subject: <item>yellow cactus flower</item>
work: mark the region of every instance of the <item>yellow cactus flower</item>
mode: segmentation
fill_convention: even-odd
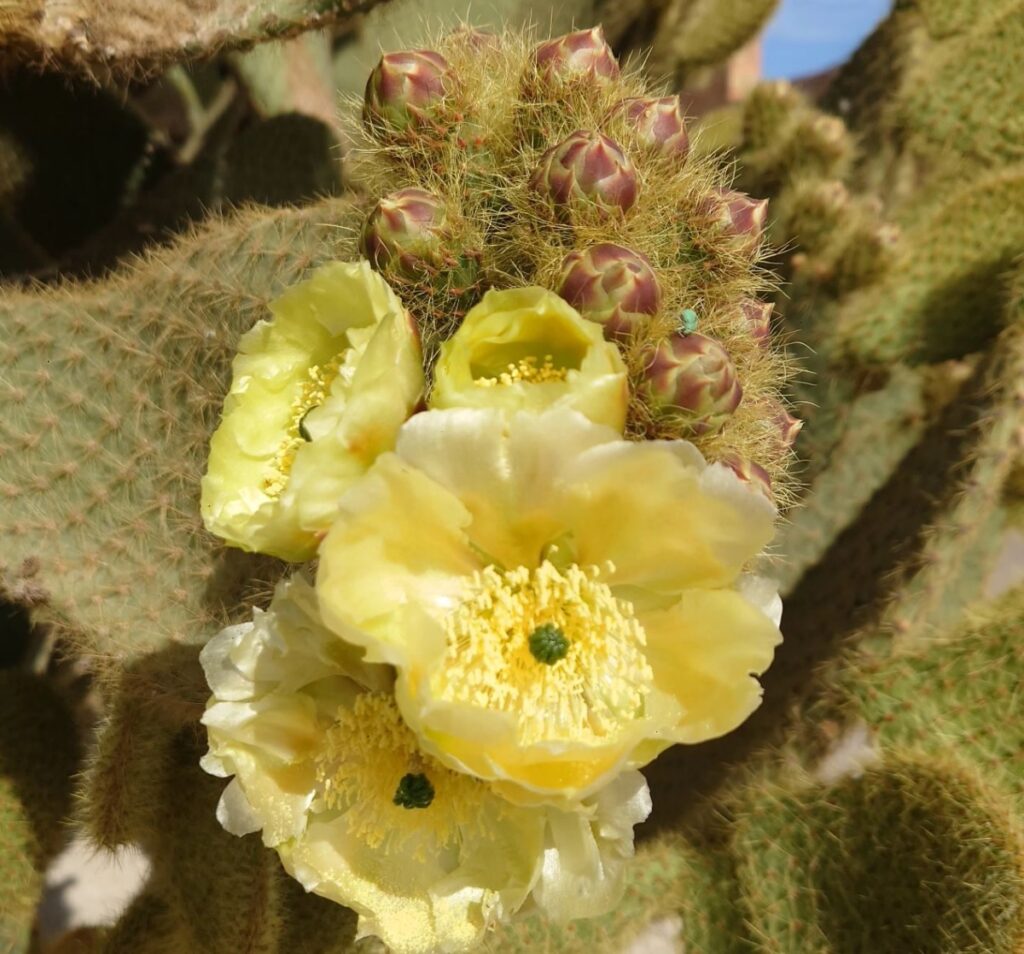
[[[571,410],[558,409],[538,414],[466,409],[420,413],[402,428],[394,453],[385,454],[343,497],[338,518],[322,541],[316,585],[325,623],[366,648],[366,659],[397,667],[397,704],[426,751],[450,767],[491,781],[505,796],[521,803],[567,804],[588,796],[625,768],[638,768],[674,742],[695,743],[721,735],[738,726],[760,703],[758,679],[774,657],[781,605],[771,584],[745,571],[772,537],[775,507],[722,464],[709,464],[687,441],[629,442]]]
[[[385,281],[365,261],[325,265],[270,304],[272,319],[260,321],[241,338],[221,423],[212,437],[207,471],[201,484],[201,510],[206,527],[232,546],[301,562],[314,556],[318,539],[333,519],[337,499],[353,478],[363,473],[380,452],[392,448],[398,429],[421,399],[424,385],[420,344],[411,318]]]
[[[261,830],[264,843],[277,850],[286,869],[309,890],[352,908],[359,916],[359,933],[379,935],[395,954],[468,950],[490,925],[509,917],[528,902],[557,919],[592,916],[612,908],[620,894],[624,865],[633,852],[633,827],[649,814],[650,798],[640,773],[625,772],[577,811],[516,806],[497,795],[485,781],[450,770],[422,749],[394,705],[392,669],[363,661],[360,651],[322,626],[314,588],[299,575],[281,583],[267,612],[256,612],[252,621],[222,630],[202,651],[201,660],[213,695],[204,714],[210,748],[201,765],[219,777],[234,775],[218,803],[217,818],[228,831],[240,835]]]
[[[595,422],[623,431],[629,398],[626,368],[616,345],[605,340],[601,325],[585,319],[561,297],[538,286],[489,291],[467,315],[456,333],[442,345],[429,404],[434,408],[490,407],[508,410],[539,410],[556,406],[574,408]]]

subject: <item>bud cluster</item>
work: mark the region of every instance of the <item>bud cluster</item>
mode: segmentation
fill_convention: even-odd
[[[412,310],[438,350],[489,284],[538,283],[555,292],[619,348],[632,386],[628,428],[634,436],[687,437],[770,495],[799,426],[780,405],[776,385],[783,373],[771,346],[772,304],[757,298],[764,285],[752,267],[763,246],[768,203],[728,187],[706,157],[692,153],[681,97],[651,95],[619,65],[599,26],[541,42],[529,50],[494,34],[463,25],[433,50],[420,49],[384,55],[368,82],[363,117],[372,148],[403,175],[377,179],[385,193],[365,219],[359,246],[375,268],[410,291],[427,312]],[[779,433],[778,451],[764,439],[769,422]]]

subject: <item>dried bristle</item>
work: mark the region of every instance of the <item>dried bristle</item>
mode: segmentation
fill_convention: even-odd
[[[561,262],[573,250],[608,241],[639,251],[651,261],[663,292],[663,307],[641,334],[622,349],[634,381],[643,373],[645,348],[678,330],[682,309],[691,308],[699,315],[698,331],[721,342],[734,362],[745,394],[740,407],[720,433],[693,439],[710,461],[730,452],[755,461],[769,471],[779,503],[790,500],[789,452],[779,440],[775,415],[789,370],[780,348],[764,348],[752,338],[740,306],[743,299],[760,297],[772,288],[772,275],[757,263],[757,256],[711,221],[705,203],[716,189],[729,188],[728,173],[708,157],[692,153],[685,163],[652,155],[614,109],[624,98],[660,94],[649,87],[636,64],[624,67],[620,79],[599,81],[586,77],[559,84],[556,95],[547,94],[531,58],[537,37],[507,30],[478,49],[456,34],[417,44],[438,50],[448,60],[455,83],[437,126],[385,141],[362,128],[353,129],[352,168],[374,198],[405,187],[425,188],[443,198],[448,208],[451,247],[479,256],[481,278],[470,295],[458,299],[438,281],[410,282],[398,290],[419,321],[429,362],[441,342],[454,331],[465,312],[487,289],[536,284],[556,290]],[[637,202],[626,215],[575,214],[572,224],[556,221],[531,192],[527,183],[545,150],[579,129],[600,131],[622,145],[636,167],[639,185]],[[688,436],[656,423],[635,390],[627,430],[632,438]],[[351,113],[358,117],[361,103],[352,103]]]

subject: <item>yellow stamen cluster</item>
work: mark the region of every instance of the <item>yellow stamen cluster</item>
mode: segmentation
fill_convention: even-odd
[[[280,496],[287,484],[296,453],[305,441],[300,429],[305,415],[326,400],[331,386],[338,374],[344,359],[343,353],[323,365],[312,366],[308,371],[307,379],[301,383],[290,409],[286,435],[271,463],[271,471],[263,482],[263,491],[272,497]]]
[[[433,675],[431,688],[440,698],[515,715],[520,745],[559,740],[597,742],[613,737],[623,723],[643,716],[646,696],[652,687],[653,675],[644,653],[646,637],[629,603],[616,599],[600,578],[600,568],[572,565],[562,572],[547,560],[535,569],[520,567],[505,573],[490,567],[475,575],[469,595],[446,620],[447,649],[443,663]],[[559,631],[569,643],[565,656],[552,663],[542,661],[531,651],[530,636],[545,625]]]
[[[401,850],[402,841],[415,841],[414,854],[423,855],[431,838],[440,848],[468,829],[484,834],[480,805],[487,792],[486,784],[470,776],[452,771],[419,750],[416,738],[401,718],[392,695],[364,691],[349,708],[340,709],[332,726],[325,732],[316,760],[316,772],[324,808],[341,812],[351,834],[375,850],[387,843],[387,850]],[[424,776],[433,788],[433,797],[426,807],[411,809],[396,803],[395,797],[404,777],[411,773]]]
[[[485,377],[475,379],[475,385],[483,387],[507,386],[517,383],[531,383],[560,382],[566,380],[567,368],[555,367],[553,355],[545,355],[542,364],[538,365],[536,356],[528,356],[509,364],[506,370],[497,377]]]

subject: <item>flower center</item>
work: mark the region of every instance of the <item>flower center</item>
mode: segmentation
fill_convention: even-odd
[[[337,376],[344,360],[344,354],[340,354],[325,364],[313,366],[308,370],[306,380],[302,382],[290,408],[289,420],[284,437],[271,463],[271,471],[263,482],[263,491],[272,497],[280,496],[286,486],[297,450],[306,442],[312,439],[306,425],[306,417],[310,411],[324,403],[334,380]]]
[[[468,597],[446,618],[447,653],[431,678],[431,689],[442,699],[511,714],[517,719],[518,744],[527,745],[542,741],[600,741],[614,734],[623,723],[641,716],[654,678],[644,652],[646,638],[630,604],[614,597],[596,567],[570,566],[562,571],[546,560],[537,568],[520,567],[505,573],[491,567],[475,575]]]
[[[485,387],[508,386],[518,383],[537,383],[566,381],[567,369],[555,366],[553,355],[545,355],[542,362],[538,366],[538,358],[534,356],[527,356],[508,365],[505,371],[495,377],[477,377],[474,382],[476,386]]]
[[[414,853],[428,850],[424,840],[433,839],[435,846],[449,843],[467,829],[482,830],[480,805],[488,790],[485,784],[470,776],[454,772],[419,750],[414,734],[403,722],[391,694],[362,692],[349,707],[340,709],[334,722],[326,731],[315,762],[322,809],[341,813],[351,833],[375,850],[385,844],[396,851],[404,840],[415,841]]]

